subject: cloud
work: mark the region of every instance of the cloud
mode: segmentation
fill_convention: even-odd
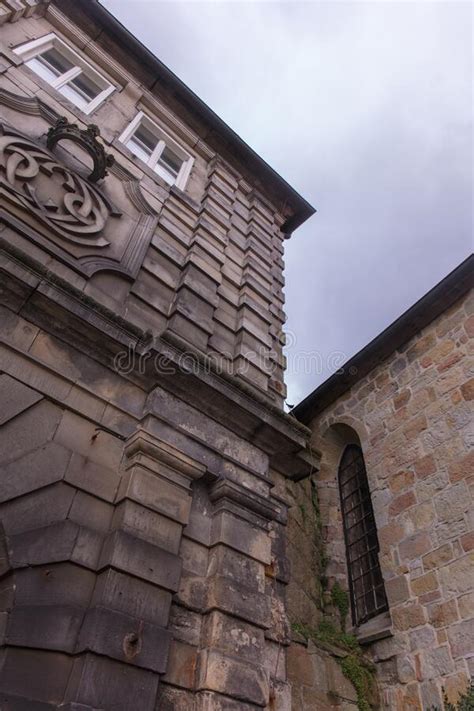
[[[330,373],[305,372],[297,353],[319,351],[324,364],[334,351],[350,357],[457,265],[472,249],[472,5],[466,2],[161,2],[140,0],[104,0],[104,4],[281,174],[318,208],[318,214],[296,232],[286,249],[287,328],[293,333],[288,376],[289,402],[297,402]],[[298,364],[297,372],[291,371],[292,362]]]

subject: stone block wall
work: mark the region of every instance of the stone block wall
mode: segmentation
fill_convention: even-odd
[[[108,246],[93,240],[76,240],[73,247],[62,240],[50,246],[51,231],[36,246],[55,255],[47,266],[92,298],[143,329],[157,335],[167,329],[185,339],[189,346],[211,356],[222,372],[233,374],[281,406],[285,393],[282,326],[284,322],[283,231],[287,208],[265,194],[265,186],[241,166],[217,153],[204,138],[207,130],[197,116],[183,118],[183,109],[174,105],[173,92],[159,83],[151,89],[151,77],[133,65],[133,56],[125,57],[117,39],[95,29],[77,3],[14,3],[17,12],[4,10],[0,56],[0,104],[2,119],[44,149],[46,133],[59,115],[83,127],[92,122],[100,128],[102,143],[116,160],[99,189],[104,200],[118,210],[109,220],[102,234],[109,242]],[[88,116],[35,75],[11,49],[52,32],[80,52],[115,85],[115,92]],[[118,137],[141,110],[162,126],[193,157],[193,167],[185,191],[169,186],[161,177],[135,158]],[[71,166],[84,173],[84,157],[79,151],[70,156],[61,148],[55,152]],[[32,254],[32,242],[16,231],[7,240]],[[119,239],[125,241],[132,226],[137,245],[119,250]],[[78,14],[78,27],[61,9]],[[41,181],[41,174],[31,181],[36,185]]]
[[[179,86],[125,50],[130,38],[114,34],[112,19],[98,27],[93,19],[104,10],[92,0],[7,0],[1,4],[0,93],[0,489],[1,591],[0,708],[13,711],[130,711],[171,711],[288,711],[292,708],[285,661],[291,635],[284,601],[289,572],[285,553],[286,499],[279,494],[272,477],[301,476],[308,471],[307,429],[282,412],[284,360],[281,349],[284,226],[296,212],[287,200],[277,199],[258,171],[271,175],[270,169],[241,142],[212,134],[202,115],[177,100]],[[52,32],[74,47],[116,86],[106,103],[87,116],[34,74],[11,49]],[[117,138],[140,110],[147,112],[195,159],[186,190],[170,187],[129,152]],[[106,178],[95,185],[88,177],[90,156],[75,144],[63,143],[48,151],[46,136],[60,116],[84,130],[92,121],[101,130],[94,149],[115,156]],[[292,190],[277,176],[278,189],[293,201]],[[252,165],[237,161],[238,151],[246,150]]]
[[[0,308],[3,336],[0,352],[0,394],[2,405],[0,432],[1,471],[0,518],[2,525],[2,647],[0,659],[0,701],[3,709],[129,709],[139,702],[141,709],[290,709],[290,689],[286,679],[286,651],[291,637],[285,607],[285,589],[289,578],[283,539],[288,509],[269,477],[269,442],[256,445],[236,431],[238,413],[240,428],[253,427],[254,414],[247,423],[240,406],[229,401],[218,422],[160,386],[145,390],[146,379],[134,384],[68,343],[44,331],[33,316],[28,320],[10,307],[20,285],[9,282],[10,308]],[[295,442],[304,435],[281,415],[278,436]]]
[[[474,674],[473,493],[474,460],[472,455],[474,379],[472,349],[474,333],[474,299],[471,291],[364,377],[311,422],[313,449],[321,452],[321,469],[313,478],[317,491],[326,564],[325,573],[329,589],[336,580],[347,589],[347,572],[337,477],[340,458],[346,444],[360,443],[364,455],[380,544],[379,556],[389,604],[389,619],[369,621],[363,629],[355,630],[376,663],[383,707],[391,710],[428,709],[432,704],[441,707],[443,686],[453,702]],[[304,580],[305,565],[294,558],[302,551],[312,551],[313,560],[318,560],[318,546],[314,547],[314,531],[306,531],[301,509],[310,501],[309,483],[291,484],[294,504],[290,515],[289,532],[296,531],[298,543],[291,556],[295,572],[290,588],[290,617],[303,611],[317,621],[313,572]]]

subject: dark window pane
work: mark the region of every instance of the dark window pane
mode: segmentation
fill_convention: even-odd
[[[84,98],[90,101],[100,94],[102,90],[92,79],[82,72],[82,73],[75,78],[71,80],[70,84],[74,87],[77,92],[81,94]]]
[[[378,539],[362,451],[356,446],[348,446],[344,452],[339,469],[340,494],[344,528],[354,623],[360,624],[388,608],[378,557]]]
[[[70,70],[75,65],[64,56],[57,50],[54,47],[41,54],[38,58],[57,76],[59,76]]]
[[[135,132],[133,137],[136,142],[142,144],[143,148],[146,148],[151,155],[158,142],[158,138],[154,135],[152,131],[148,129],[145,125],[141,124]]]
[[[183,161],[167,147],[165,147],[159,159],[159,163],[168,173],[174,177],[177,177],[183,163]]]

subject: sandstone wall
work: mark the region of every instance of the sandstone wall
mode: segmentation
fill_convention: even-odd
[[[9,291],[11,308],[1,307],[0,394],[2,405],[0,428],[1,473],[0,517],[2,525],[2,647],[0,673],[1,708],[56,709],[130,709],[138,703],[141,709],[290,709],[285,660],[289,631],[284,604],[284,589],[288,579],[282,545],[287,506],[272,490],[267,453],[231,428],[240,406],[229,404],[219,423],[157,386],[148,393],[143,385],[134,384],[47,332],[12,309],[14,294]]]
[[[473,490],[474,459],[472,453],[474,384],[472,350],[474,331],[473,298],[472,291],[356,384],[311,423],[313,448],[322,451],[320,472],[313,476],[317,489],[329,589],[336,580],[347,588],[347,572],[337,478],[339,460],[347,443],[362,444],[380,543],[380,561],[390,607],[390,618],[371,621],[357,632],[376,662],[383,707],[390,710],[427,709],[432,704],[441,706],[441,687],[453,701],[474,673]],[[305,615],[317,621],[317,597],[313,571],[305,578],[309,550],[317,560],[320,552],[314,549],[314,530],[304,532],[302,509],[310,500],[307,482],[291,485],[294,502],[288,531],[296,531],[297,542],[291,555],[294,573],[290,589],[290,617]]]
[[[198,116],[184,122],[173,109],[173,92],[164,85],[154,93],[139,78],[145,70],[122,52],[124,67],[111,58],[119,42],[87,18],[86,3],[6,1],[0,7],[2,42],[0,53],[0,327],[0,443],[1,597],[0,706],[6,710],[123,711],[160,709],[182,711],[290,711],[290,689],[286,679],[286,650],[291,639],[284,601],[288,575],[284,539],[288,505],[274,488],[271,470],[279,477],[304,475],[309,467],[306,429],[283,414],[281,327],[283,321],[282,226],[289,213],[270,202],[256,176],[244,175],[203,140]],[[11,47],[53,31],[83,52],[117,87],[105,105],[87,117],[25,67]],[[171,188],[135,160],[117,138],[140,108],[156,118],[195,158],[187,190]],[[94,186],[87,178],[87,154],[66,143],[48,152],[45,137],[60,115],[81,127],[98,123],[106,151],[116,158],[105,180]],[[80,30],[57,7],[83,8]]]
[[[109,38],[110,51],[100,45],[100,32],[89,29],[96,42],[70,22],[57,7],[44,2],[29,6],[28,12],[5,13],[0,54],[0,106],[3,120],[43,146],[46,133],[58,115],[84,126],[92,122],[99,127],[103,143],[116,161],[100,189],[104,197],[117,207],[121,214],[109,219],[103,236],[112,242],[104,247],[90,238],[87,244],[57,245],[48,266],[89,296],[143,329],[159,334],[167,329],[181,336],[192,346],[212,356],[221,369],[260,389],[279,405],[284,397],[282,344],[283,304],[283,213],[264,195],[264,186],[256,187],[222,156],[213,151],[199,133],[199,122],[192,116],[187,124],[168,105],[173,102],[173,92],[154,93],[133,74],[133,57],[125,58],[122,66],[111,56],[112,42]],[[115,85],[115,91],[104,103],[87,116],[35,74],[10,49],[51,32],[78,49]],[[193,167],[185,191],[170,186],[136,157],[117,139],[141,109],[157,122],[193,157]],[[135,227],[138,244],[120,259],[117,243],[127,220]],[[7,235],[10,243],[33,254],[32,241],[16,231]],[[75,168],[84,170],[84,156],[77,152]],[[58,155],[74,166],[73,159],[60,149]],[[112,270],[99,262],[106,257],[112,259]]]

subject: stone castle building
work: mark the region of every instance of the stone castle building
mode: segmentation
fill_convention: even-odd
[[[461,267],[290,414],[284,414],[283,295],[283,244],[314,210],[194,94],[95,0],[4,0],[0,5],[0,443],[1,600],[0,711],[247,711],[421,709],[442,704],[441,687],[453,698],[467,686],[472,653],[472,464],[468,436],[473,389],[468,346],[474,333],[469,262]]]

